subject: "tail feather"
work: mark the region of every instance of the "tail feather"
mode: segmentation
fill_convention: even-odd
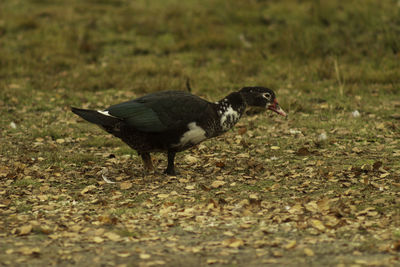
[[[121,119],[112,116],[106,115],[98,111],[94,110],[83,109],[72,107],[71,106],[71,111],[86,120],[92,123],[105,127],[112,127],[117,123],[121,121]]]

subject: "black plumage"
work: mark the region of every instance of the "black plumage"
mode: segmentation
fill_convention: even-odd
[[[167,91],[152,93],[130,101],[114,105],[101,111],[82,109],[71,107],[73,112],[88,121],[98,125],[108,132],[119,138],[141,155],[146,169],[153,170],[150,152],[168,152],[168,165],[165,173],[175,176],[174,159],[176,153],[189,148],[209,138],[217,136],[229,130],[239,120],[247,106],[261,106],[286,116],[284,112],[279,106],[272,90],[261,87],[246,87],[230,94],[218,102],[212,103],[190,93],[179,91]]]

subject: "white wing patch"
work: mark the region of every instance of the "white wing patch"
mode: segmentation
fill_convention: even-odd
[[[236,111],[230,106],[228,106],[224,111],[222,114],[220,121],[221,128],[224,130],[227,130],[231,128],[240,118],[240,114]]]
[[[96,111],[106,116],[108,116],[116,118],[118,118],[109,114],[109,111],[105,110],[98,110]]]
[[[206,139],[205,133],[204,129],[203,129],[196,124],[196,122],[192,122],[188,124],[189,131],[185,132],[181,138],[180,139],[180,143],[175,146],[183,146],[189,143],[193,144],[197,144]]]

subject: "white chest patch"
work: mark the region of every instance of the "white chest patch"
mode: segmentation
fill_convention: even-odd
[[[227,130],[231,128],[240,118],[240,114],[236,111],[230,106],[228,106],[223,112],[221,115],[220,123],[221,127],[223,130]]]
[[[188,126],[189,130],[183,134],[183,135],[180,139],[180,143],[176,146],[183,146],[189,143],[193,144],[197,144],[206,139],[205,132],[202,128],[197,125],[196,122],[192,122],[188,124]]]

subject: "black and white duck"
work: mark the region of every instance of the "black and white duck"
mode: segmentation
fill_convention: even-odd
[[[230,129],[239,121],[247,106],[263,107],[284,116],[287,114],[279,107],[274,91],[263,87],[245,87],[237,91],[231,93],[218,102],[210,102],[190,93],[181,91],[163,91],[149,94],[136,99],[111,106],[103,110],[90,110],[71,107],[71,111],[90,122],[98,125],[109,133],[121,139],[140,155],[147,170],[154,170],[150,154],[152,152],[166,152],[168,156],[168,163],[165,173],[169,175],[176,175],[174,161],[176,153],[196,145],[205,140],[222,134]]]

